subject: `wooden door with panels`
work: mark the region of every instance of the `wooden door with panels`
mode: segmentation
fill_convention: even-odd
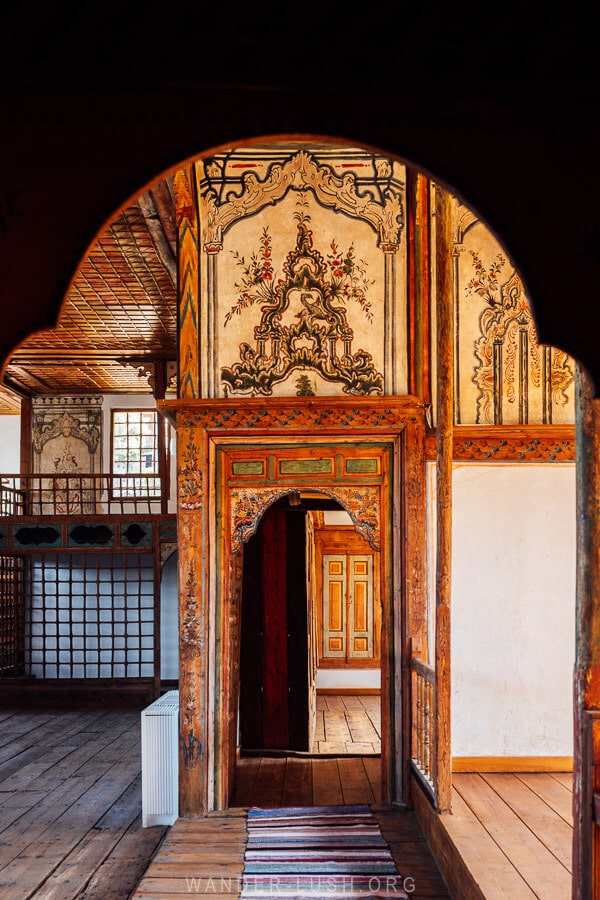
[[[350,526],[323,526],[315,530],[316,584],[318,630],[319,668],[379,668],[381,664],[380,649],[381,610],[379,554]]]

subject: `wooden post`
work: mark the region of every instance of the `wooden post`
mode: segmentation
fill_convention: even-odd
[[[157,438],[158,470],[161,488],[161,513],[166,514],[168,510],[168,506],[170,491],[168,459],[165,425],[163,418],[159,415],[157,421]],[[166,360],[157,359],[154,363],[154,398],[159,401],[165,399],[166,387]]]
[[[199,255],[199,221],[194,173],[186,168],[176,171],[173,181],[176,209],[178,236],[178,252],[177,256],[179,320],[179,384],[178,397],[183,398],[195,398],[200,396],[199,330],[200,314]]]
[[[451,222],[452,198],[447,192],[436,187],[436,285],[437,307],[437,359],[436,470],[437,499],[436,596],[435,662],[437,684],[435,713],[437,744],[434,763],[437,771],[436,792],[439,811],[449,811],[451,806],[451,724],[450,719],[451,701],[450,616],[452,532],[452,482],[454,365],[452,232]]]
[[[208,724],[208,602],[207,519],[207,506],[205,494],[206,471],[205,432],[198,428],[180,425],[181,413],[178,417],[178,541],[179,567],[179,685],[180,707],[179,802],[181,816],[205,814],[209,805],[207,764]]]
[[[419,397],[427,408],[431,402],[430,335],[430,203],[429,195],[430,181],[423,174],[408,170],[407,175],[407,209],[409,276],[408,290],[409,298],[409,393]]]
[[[574,674],[574,774],[573,882],[572,897],[576,900],[600,898],[600,826],[593,820],[593,795],[600,790],[600,742],[598,733],[600,704],[600,536],[598,528],[598,510],[600,502],[600,465],[598,448],[600,444],[600,399],[594,398],[592,385],[586,373],[578,366],[576,372],[576,444],[577,510],[577,577],[576,654]]]
[[[21,398],[21,414],[20,418],[21,424],[20,453],[20,474],[31,474],[32,470],[32,403],[30,398]]]

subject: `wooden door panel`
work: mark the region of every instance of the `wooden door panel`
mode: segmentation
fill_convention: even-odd
[[[347,624],[346,619],[347,597],[346,585],[347,577],[346,567],[347,563],[345,555],[324,555],[323,560],[323,655],[327,658],[346,658],[346,636]]]
[[[373,584],[373,554],[359,556],[353,555],[349,557],[349,609],[350,607],[348,658],[372,658],[374,647]]]
[[[274,508],[264,515],[261,525],[262,553],[263,647],[262,659],[263,671],[263,708],[265,712],[263,723],[263,747],[268,748],[286,748],[289,744],[288,715],[287,592],[286,533],[285,512]]]

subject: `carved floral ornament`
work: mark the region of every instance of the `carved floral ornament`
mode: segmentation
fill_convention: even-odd
[[[297,492],[298,488],[252,488],[232,489],[230,493],[231,527],[231,536],[232,552],[237,552],[241,547],[256,531],[262,515],[271,504],[280,498]],[[323,494],[339,502],[349,514],[358,532],[374,550],[380,550],[380,511],[379,488],[366,486],[337,487],[333,490],[322,489]]]
[[[203,500],[203,476],[198,459],[198,450],[192,438],[184,446],[182,454],[182,464],[179,469],[178,478],[179,505],[181,509],[193,510],[201,508]]]

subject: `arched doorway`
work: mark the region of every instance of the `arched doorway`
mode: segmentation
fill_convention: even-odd
[[[238,552],[243,553],[240,628],[240,702],[239,745],[242,755],[293,751],[312,755],[354,752],[361,753],[358,737],[355,748],[347,747],[342,739],[335,740],[336,721],[333,715],[325,716],[317,699],[319,675],[329,675],[328,695],[352,694],[352,684],[357,695],[365,691],[362,676],[380,668],[381,618],[381,553],[358,534],[349,515],[336,500],[313,491],[289,492],[266,509],[256,530]],[[327,515],[334,510],[344,525],[336,527],[327,523]],[[336,723],[345,721],[343,713]]]

